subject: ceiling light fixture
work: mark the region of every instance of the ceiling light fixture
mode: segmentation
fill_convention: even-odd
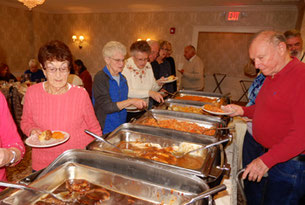
[[[46,1],[44,0],[18,0],[18,1],[23,3],[23,4],[29,8],[29,10],[30,10],[35,7],[44,3]]]

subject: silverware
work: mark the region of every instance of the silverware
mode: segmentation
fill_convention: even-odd
[[[0,186],[8,187],[10,188],[21,189],[35,193],[47,194],[54,198],[63,202],[76,202],[77,200],[78,199],[70,198],[63,198],[61,194],[62,193],[55,194],[49,191],[45,190],[43,190],[35,188],[25,185],[18,184],[14,183],[11,183],[0,181]]]
[[[229,141],[231,139],[227,138],[222,140],[206,145],[205,145],[199,148],[186,152],[181,155],[175,155],[176,158],[181,158],[193,152],[200,151],[198,150],[205,149],[210,148],[210,147],[218,145]]]
[[[145,110],[148,114],[149,115],[153,118],[155,122],[159,125],[158,119],[154,116],[152,112],[146,108],[145,109]]]
[[[226,185],[222,184],[220,185],[219,185],[213,188],[207,190],[199,194],[195,197],[184,203],[182,204],[185,205],[189,205],[197,201],[210,196],[211,195],[217,193],[226,189]]]
[[[120,148],[104,139],[103,137],[99,136],[94,133],[90,132],[92,131],[86,130],[85,131],[86,133],[94,137],[99,140],[104,141],[102,142],[106,143],[110,145],[121,152],[123,151],[120,149]]]

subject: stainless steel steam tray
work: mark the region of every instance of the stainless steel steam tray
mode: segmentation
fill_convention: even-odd
[[[149,110],[157,120],[176,120],[180,122],[186,122],[193,123],[201,127],[209,128],[216,127],[224,127],[227,125],[226,124],[222,119],[213,117],[214,116],[200,115],[192,113],[179,112],[175,111],[156,109]],[[152,117],[148,114],[150,113],[145,113],[145,114],[134,122],[134,123],[139,124],[143,124],[148,119]],[[219,138],[222,133],[220,132],[215,132],[214,137]]]
[[[160,148],[171,147],[186,153],[186,150],[192,150],[199,147],[203,145],[212,143],[216,141],[215,137],[198,135],[195,134],[185,133],[173,130],[158,128],[150,127],[141,125],[126,123],[119,127],[107,136],[107,140],[112,143],[116,145],[120,144],[121,142],[125,142],[139,144],[143,146],[145,144],[149,146],[154,146]],[[130,156],[138,160],[140,160],[146,163],[150,163],[157,166],[161,166],[165,169],[169,168],[176,169],[177,171],[206,178],[208,176],[214,161],[215,156],[218,151],[215,147],[199,152],[196,156],[202,164],[201,166],[196,165],[194,166],[190,166],[186,164],[188,161],[183,161],[183,164],[173,165],[167,163],[139,157],[135,156]],[[128,152],[121,153],[108,144],[98,140],[95,140],[87,146],[87,149],[92,150],[107,152],[114,152],[119,155],[128,155]],[[191,164],[191,159],[189,161]]]
[[[169,204],[173,205],[182,203],[202,192],[208,189],[208,185],[199,178],[194,176],[185,175],[178,173],[172,172],[172,170],[165,170],[130,158],[113,156],[112,154],[85,150],[68,150],[61,155],[40,174],[39,178],[29,185],[34,187],[53,191],[66,180],[73,179],[83,179],[93,184],[121,194],[143,200],[141,204],[147,204],[144,202],[149,202],[155,204]],[[2,203],[18,205],[21,204],[33,204],[43,196],[32,194],[27,191],[23,191],[19,190],[10,196],[2,200]],[[116,199],[111,199],[104,204],[117,204]],[[207,201],[200,201],[195,204],[207,204]]]
[[[185,90],[180,90],[175,93],[175,95],[171,98],[186,96],[193,96],[206,97],[211,99],[215,99],[217,102],[224,101],[220,103],[222,104],[230,104],[230,98],[226,95],[224,95],[216,93],[203,92],[199,91]],[[207,102],[203,102],[195,101],[198,102],[198,105],[202,104],[207,104]],[[192,102],[192,100],[181,100],[184,101],[188,101]]]

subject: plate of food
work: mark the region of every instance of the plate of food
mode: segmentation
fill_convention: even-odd
[[[177,77],[173,75],[170,76],[164,79],[165,80],[161,82],[165,83],[170,83],[175,81],[178,80],[178,77]]]
[[[231,111],[225,110],[224,111],[223,106],[219,107],[215,105],[211,104],[206,104],[201,108],[205,111],[211,114],[218,115],[229,115],[235,112],[233,111],[235,110],[229,110]]]
[[[31,135],[30,137],[25,140],[25,142],[28,146],[40,148],[50,147],[55,146],[61,144],[65,142],[69,139],[70,135],[66,132],[57,130],[52,131],[50,130],[44,130],[39,136],[35,135]]]

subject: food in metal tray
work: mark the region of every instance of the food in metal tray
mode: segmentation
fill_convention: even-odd
[[[132,205],[145,204],[149,205],[154,204],[146,201],[145,201],[129,196],[118,193],[104,188],[93,184],[83,179],[75,179],[71,180],[67,180],[54,191],[55,194],[60,194],[64,198],[68,199],[72,198],[76,201],[69,203],[60,201],[50,196],[49,195],[41,199],[34,204],[36,205],[65,205],[72,204],[76,205],[85,204],[128,204]],[[111,198],[115,200],[111,203],[107,203]]]
[[[186,155],[178,159],[177,156],[182,155],[189,150],[195,149],[201,147],[200,145],[197,146],[191,145],[188,143],[182,143],[178,146],[161,147],[159,144],[150,143],[136,142],[130,142],[122,141],[117,145],[123,152],[125,154],[129,155],[156,161],[190,169],[200,169],[204,162],[206,155],[206,150],[203,150],[203,152],[196,152],[192,155]],[[115,149],[112,151],[116,151]]]
[[[179,121],[175,119],[168,119],[164,120],[158,119],[158,122],[157,122],[152,118],[148,118],[144,120],[137,123],[141,124],[146,125],[159,127],[172,129],[180,131],[188,132],[213,136],[215,135],[216,130],[197,125],[196,123],[189,122],[185,122]]]
[[[173,99],[185,100],[196,101],[204,102],[213,103],[217,103],[218,99],[216,98],[205,97],[201,96],[186,95],[184,96],[177,96]]]
[[[200,108],[188,106],[172,105],[168,107],[168,110],[178,111],[182,112],[186,112],[199,114],[203,114],[205,112]]]

